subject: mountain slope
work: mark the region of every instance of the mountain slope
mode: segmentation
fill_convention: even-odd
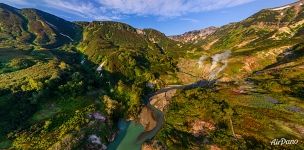
[[[201,54],[201,56],[191,60],[181,60],[179,64],[180,68],[185,72],[192,71],[194,76],[203,76],[208,78],[210,71],[210,67],[212,64],[212,56],[226,51],[231,50],[231,55],[228,61],[228,65],[221,74],[222,75],[221,79],[224,81],[238,81],[243,79],[255,71],[257,71],[271,64],[276,62],[276,57],[285,51],[285,50],[303,42],[304,19],[303,12],[304,7],[301,1],[277,8],[271,9],[266,9],[259,12],[242,21],[226,25],[219,28],[213,33],[190,43],[198,45],[205,49],[205,54]],[[185,79],[190,78],[190,76],[186,77],[183,75]],[[204,61],[199,60],[203,58]]]
[[[141,137],[154,137],[148,133],[156,131],[153,127],[159,124],[162,128],[151,141],[147,141],[144,147],[159,149],[302,149],[304,144],[276,146],[268,144],[274,139],[304,139],[303,70],[303,6],[298,3],[271,9],[263,10],[241,22],[229,24],[220,28],[187,33],[176,41],[153,29],[138,29],[123,23],[108,21],[78,22],[69,22],[47,13],[34,9],[17,9],[0,3],[0,145],[0,149],[105,149],[110,143],[119,144],[122,137],[126,143],[130,142],[125,132],[132,136],[136,129],[145,130]],[[150,104],[162,109],[165,119],[158,110],[159,115],[153,115],[145,105],[151,99]],[[121,119],[131,121],[133,125],[119,124]],[[132,137],[138,142],[140,137]]]
[[[303,36],[303,21],[304,17],[303,12],[304,6],[300,4],[303,2],[297,2],[289,7],[282,9],[267,9],[263,10],[240,22],[234,23],[224,26],[220,28],[213,34],[200,42],[205,49],[212,49],[216,50],[223,49],[230,49],[251,48],[262,47],[266,45],[270,45],[274,46],[280,44],[297,43]]]
[[[92,22],[87,25],[84,29],[83,36],[83,40],[80,42],[79,47],[84,54],[87,55],[89,60],[97,64],[101,64],[103,62],[107,63],[103,66],[109,70],[107,71],[119,73],[123,75],[127,78],[134,79],[134,77],[139,75],[145,72],[158,73],[165,72],[164,70],[170,70],[174,69],[174,64],[170,57],[169,57],[164,53],[168,53],[168,49],[163,49],[161,43],[154,41],[150,41],[150,39],[146,36],[145,31],[139,33],[138,30],[126,24],[115,22]],[[140,71],[137,74],[133,71]],[[164,66],[157,66],[161,64]],[[163,69],[163,71],[158,70]]]
[[[182,147],[186,149],[297,149],[303,149],[303,144],[275,146],[268,143],[277,138],[304,139],[304,123],[302,118],[304,110],[303,101],[303,35],[304,24],[303,7],[303,0],[295,3],[276,8],[263,10],[240,22],[228,24],[217,29],[213,34],[189,42],[200,46],[206,50],[201,53],[201,57],[181,58],[178,64],[179,69],[178,76],[185,83],[191,83],[197,80],[211,80],[216,75],[214,88],[205,88],[166,92],[173,99],[160,99],[158,103],[164,111],[166,120],[164,127],[153,141],[145,147],[166,147],[170,149],[178,149]],[[176,94],[172,96],[172,92]]]
[[[12,45],[17,45],[24,46],[29,48],[29,45],[34,46],[45,48],[57,47],[62,45],[65,43],[73,42],[74,40],[79,39],[79,32],[80,30],[78,26],[70,22],[64,20],[53,15],[34,9],[17,9],[4,4],[0,4],[0,15],[2,19],[0,23],[1,45],[5,46]],[[15,44],[10,43],[15,41]]]
[[[281,7],[261,10],[261,11],[240,22],[233,23],[220,27],[217,29],[212,27],[198,31],[194,31],[186,33],[182,35],[177,36],[173,36],[172,38],[183,42],[188,42],[195,43],[201,46],[206,50],[217,51],[225,49],[257,48],[261,47],[282,45],[286,45],[294,43],[298,43],[303,37],[304,23],[304,15],[303,10],[304,8],[303,1],[299,1],[294,3],[286,5]]]
[[[181,35],[170,36],[170,38],[177,41],[186,42],[196,42],[197,40],[201,40],[206,38],[208,36],[214,33],[217,29],[217,27],[209,27],[204,29],[191,31],[185,33]]]

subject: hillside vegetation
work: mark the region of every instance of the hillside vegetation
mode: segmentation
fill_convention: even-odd
[[[124,23],[110,21],[70,22],[42,11],[34,9],[19,9],[0,3],[0,149],[105,149],[115,138],[121,129],[118,122],[122,119],[149,123],[149,118],[156,126],[157,118],[145,106],[152,95],[156,106],[160,105],[162,113],[165,117],[162,128],[152,140],[146,141],[142,148],[166,149],[303,149],[304,129],[304,94],[304,40],[304,6],[297,3],[284,9],[265,9],[242,21],[211,29],[212,31],[203,30],[182,35],[173,40],[157,30],[151,29],[138,29]],[[273,140],[282,138],[299,140],[299,144],[295,145],[274,146],[269,143]],[[142,116],[150,115],[146,118],[140,118],[143,107]]]
[[[10,6],[4,4],[0,4],[0,14],[1,18],[0,22],[1,42],[1,47],[12,47],[24,49],[43,48],[53,48],[69,43],[73,42],[75,40],[80,38],[80,31],[79,27],[72,23],[50,14],[34,9],[17,9]]]
[[[270,142],[274,139],[279,139],[283,137],[287,139],[304,139],[303,131],[304,127],[303,116],[303,66],[303,30],[304,24],[303,5],[296,3],[290,7],[283,9],[265,9],[242,21],[226,25],[216,29],[216,31],[205,37],[198,38],[200,33],[192,35],[181,35],[179,41],[195,44],[205,49],[199,57],[183,58],[179,59],[178,67],[180,71],[177,74],[182,83],[190,83],[199,80],[209,80],[219,68],[223,70],[216,75],[217,82],[213,87],[201,89],[182,90],[176,93],[171,100],[166,100],[164,110],[166,121],[165,125],[156,138],[148,146],[156,148],[165,147],[169,149],[282,149],[303,149],[303,143],[295,145],[271,146]],[[226,56],[227,50],[231,52],[228,58]],[[189,38],[197,36],[193,42]]]

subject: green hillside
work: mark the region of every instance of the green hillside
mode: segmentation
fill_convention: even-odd
[[[0,46],[3,47],[7,47],[11,46],[17,48],[25,49],[38,48],[54,48],[62,45],[68,43],[72,43],[80,38],[80,28],[72,23],[50,14],[34,9],[17,9],[4,4],[0,4],[0,17],[1,15],[0,26],[1,41]]]
[[[242,21],[216,28],[201,39],[197,38],[188,42],[180,42],[172,40],[162,33],[153,29],[138,29],[127,24],[113,21],[70,22],[45,12],[34,9],[19,9],[0,3],[0,149],[103,149],[111,143],[113,147],[121,147],[120,142],[124,141],[123,145],[133,142],[134,146],[144,149],[249,149],[303,149],[304,129],[304,107],[303,102],[304,94],[304,16],[303,5],[296,5],[283,9],[265,9]],[[281,138],[296,139],[301,143],[296,145],[272,146],[270,141]],[[130,131],[141,132],[137,138]],[[125,124],[120,120],[131,121]]]
[[[215,50],[217,51],[223,49],[250,49],[263,48],[267,46],[272,47],[291,44],[298,43],[303,37],[303,20],[304,16],[303,11],[304,6],[297,5],[292,7],[281,10],[276,10],[266,9],[259,12],[240,22],[228,24],[220,28],[213,34],[205,39],[200,41],[199,43],[202,44],[205,49]]]
[[[103,144],[109,144],[108,136],[117,132],[116,123],[119,118],[132,118],[136,117],[141,107],[145,103],[144,96],[154,90],[145,86],[150,82],[160,87],[165,81],[158,80],[163,76],[172,76],[177,69],[176,64],[172,57],[179,57],[183,50],[176,42],[169,39],[163,34],[157,31],[136,29],[126,24],[115,22],[69,22],[47,13],[34,9],[17,9],[1,3],[1,18],[0,69],[0,97],[1,103],[0,148],[12,147],[18,149],[25,149],[30,148],[39,149],[65,147],[92,147],[84,142],[88,135],[94,133],[103,138]],[[87,118],[88,113],[100,113],[107,116],[109,124],[100,126],[98,121]],[[100,71],[95,71],[102,62],[106,62]],[[65,141],[70,141],[68,146]],[[191,49],[190,44],[186,48]],[[152,40],[154,37],[157,41]]]
[[[225,66],[222,71],[218,73],[216,84],[211,87],[177,91],[171,100],[167,101],[160,99],[164,103],[169,103],[164,110],[166,120],[163,128],[153,141],[145,146],[150,147],[165,147],[169,149],[282,149],[303,149],[303,143],[295,145],[283,146],[271,146],[270,142],[274,139],[279,139],[283,137],[290,139],[303,139],[304,122],[303,117],[303,60],[303,32],[304,26],[303,5],[298,4],[291,7],[279,10],[265,9],[242,21],[226,25],[219,28],[212,34],[205,38],[192,41],[193,44],[201,46],[205,49],[200,58],[196,57],[181,59],[178,64],[179,70],[183,73],[177,73],[181,80],[187,83],[195,81],[198,77],[208,80],[217,67]],[[227,50],[232,53],[226,58]],[[184,76],[184,72],[189,73]]]

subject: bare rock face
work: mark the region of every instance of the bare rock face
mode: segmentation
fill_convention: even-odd
[[[181,35],[179,35],[171,36],[170,38],[177,41],[184,42],[195,42],[195,41],[200,39],[204,39],[208,36],[214,33],[218,28],[213,26],[211,27],[205,28],[205,29],[190,31],[185,33]]]
[[[101,140],[98,136],[94,135],[90,135],[88,140],[89,140],[90,143],[94,144],[101,145]]]
[[[145,131],[150,131],[156,127],[156,121],[153,115],[152,109],[151,111],[148,107],[144,107],[141,112],[140,115],[140,123],[145,127]]]
[[[210,150],[221,150],[221,148],[220,148],[216,145],[210,145]]]
[[[156,95],[151,98],[150,103],[152,105],[156,108],[162,111],[165,111],[165,108],[169,105],[170,101],[170,100],[175,94],[177,90],[175,89],[173,89]]]
[[[206,134],[207,133],[216,129],[215,125],[211,122],[204,121],[200,120],[198,120],[192,123],[191,124],[192,128],[190,132],[196,137],[198,137]]]
[[[106,150],[107,148],[107,146],[101,142],[101,138],[94,134],[92,136],[91,134],[88,138],[89,145],[88,145],[87,149],[93,149],[91,150],[95,149],[102,150]]]
[[[156,140],[152,140],[151,142],[146,143],[142,145],[142,150],[166,150],[166,147],[160,142]]]
[[[89,118],[91,118],[97,120],[101,122],[105,122],[106,121],[106,117],[99,113],[99,112],[95,112],[91,114],[89,114]]]

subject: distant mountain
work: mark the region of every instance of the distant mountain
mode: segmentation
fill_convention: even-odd
[[[0,3],[0,149],[108,149],[115,149],[110,145],[126,149],[124,145],[140,147],[143,141],[142,149],[277,149],[269,143],[275,139],[287,138],[300,140],[298,145],[278,145],[283,149],[304,149],[300,141],[304,136],[303,104],[304,94],[304,10],[303,0],[298,2],[275,8],[265,9],[240,22],[232,23],[218,28],[214,27],[188,32],[184,34],[170,37],[154,29],[138,29],[127,24],[113,21],[70,22],[37,9],[19,9]],[[120,120],[126,120],[131,123],[125,123]]]
[[[215,49],[213,50],[228,49],[237,49],[247,47],[254,47],[254,48],[273,44],[273,46],[280,44],[296,43],[303,38],[304,28],[304,8],[303,1],[298,1],[298,2],[284,6],[276,8],[269,9],[265,9],[257,13],[242,21],[236,23],[232,23],[221,27],[215,31],[212,35],[198,39],[199,43],[204,49],[209,50]]]
[[[0,29],[1,40],[0,44],[8,46],[13,45],[12,42],[16,45],[27,47],[33,46],[45,48],[57,47],[64,44],[65,42],[69,43],[79,38],[80,34],[80,28],[75,24],[55,16],[39,10],[35,9],[17,9],[2,3],[0,5]]]
[[[246,78],[255,71],[262,69],[273,63],[276,63],[278,55],[299,44],[304,42],[304,8],[303,1],[299,1],[294,3],[285,5],[280,7],[266,9],[262,10],[242,21],[228,24],[218,28],[211,34],[197,39],[191,42],[186,42],[200,46],[207,54],[205,54],[200,58],[205,61],[198,60],[199,64],[207,63],[201,66],[198,70],[196,75],[203,76],[210,73],[206,70],[209,70],[211,64],[210,60],[214,54],[224,53],[228,50],[232,52],[230,59],[230,64],[224,71],[222,79],[224,81],[242,80]],[[184,72],[197,69],[192,68],[188,61],[178,64],[184,68]],[[200,33],[196,31],[197,35]],[[202,72],[206,73],[200,74]]]
[[[201,40],[206,38],[208,36],[214,33],[218,28],[213,26],[211,27],[205,28],[205,29],[190,31],[185,33],[181,35],[170,36],[169,38],[170,38],[177,41],[184,42],[196,42],[197,40]]]
[[[304,31],[304,1],[302,0],[297,2],[279,7],[261,10],[261,11],[240,22],[232,23],[218,28],[216,27],[210,27],[205,29],[192,31],[187,32],[181,35],[170,36],[169,38],[180,42],[197,44],[201,46],[207,50],[213,50],[230,49],[237,49],[247,47],[257,47],[268,45],[272,43],[278,43],[285,44],[287,39],[288,43],[296,43],[303,37]]]

